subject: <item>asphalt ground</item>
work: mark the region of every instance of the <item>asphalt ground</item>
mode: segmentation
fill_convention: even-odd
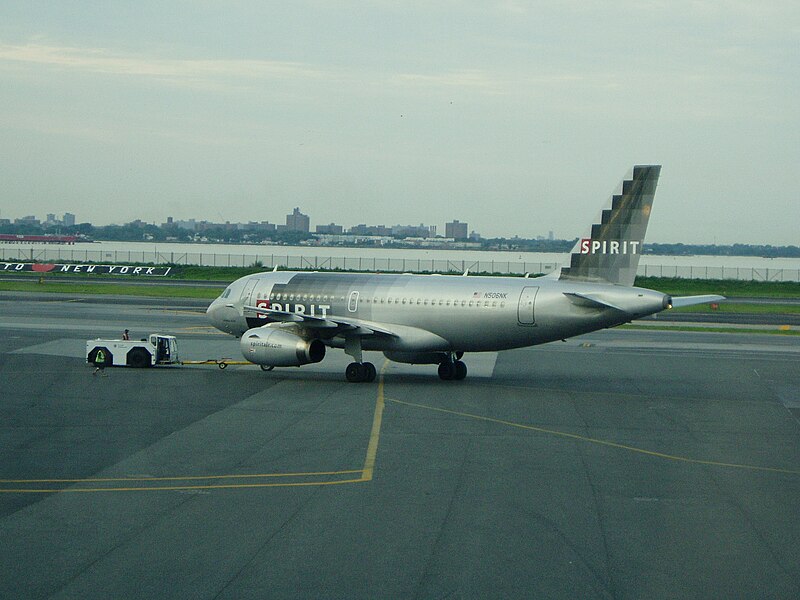
[[[382,373],[376,384],[346,384],[344,354],[333,350],[322,364],[265,373],[250,365],[106,369],[107,377],[95,376],[83,357],[86,338],[116,337],[127,327],[136,339],[152,331],[177,334],[183,359],[240,358],[237,341],[209,329],[198,307],[160,302],[83,302],[80,298],[0,298],[0,597],[5,598],[384,598],[580,597],[585,598],[797,598],[800,594],[800,341],[795,337],[629,330],[606,331],[536,348],[465,357],[471,374],[464,382],[441,382],[432,368],[386,364],[378,354],[370,357]]]

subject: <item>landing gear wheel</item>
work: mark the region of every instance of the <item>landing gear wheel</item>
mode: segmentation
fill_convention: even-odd
[[[459,360],[452,364],[454,364],[455,371],[454,376],[454,380],[463,380],[467,375],[467,367],[465,363]]]
[[[372,382],[375,380],[377,373],[375,366],[371,363],[367,362],[363,363],[353,362],[348,365],[345,372],[347,381],[352,383],[363,382]]]
[[[274,369],[274,366],[270,365],[262,365],[264,364],[260,365],[261,370],[266,372],[271,371]]]
[[[456,372],[454,363],[447,361],[439,364],[438,370],[438,374],[441,380],[453,380],[455,376]]]
[[[366,373],[366,370],[362,364],[362,363],[353,362],[348,365],[345,372],[346,378],[348,382],[354,383],[364,381]]]

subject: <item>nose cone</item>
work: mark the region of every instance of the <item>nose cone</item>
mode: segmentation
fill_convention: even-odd
[[[223,301],[216,300],[208,306],[206,313],[211,324],[219,330],[229,334],[238,335],[241,329],[240,316],[233,304],[227,304]]]
[[[208,306],[206,310],[206,314],[209,320],[213,323],[214,323],[214,316],[216,301],[214,301]]]

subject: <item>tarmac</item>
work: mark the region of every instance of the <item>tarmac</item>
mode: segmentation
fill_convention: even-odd
[[[800,338],[793,336],[614,329],[529,349],[464,356],[471,373],[463,382],[440,382],[434,367],[398,365],[371,355],[381,374],[375,384],[349,384],[344,380],[345,354],[333,350],[321,364],[266,372],[249,365],[105,369],[108,377],[94,376],[84,357],[86,339],[118,336],[127,327],[135,339],[154,332],[177,334],[183,360],[242,359],[237,340],[211,329],[195,302],[5,294],[0,301],[0,598],[478,598],[501,597],[592,598],[800,598]]]

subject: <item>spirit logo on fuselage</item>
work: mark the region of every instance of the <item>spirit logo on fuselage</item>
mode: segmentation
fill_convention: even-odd
[[[593,240],[589,238],[585,238],[580,241],[579,254],[608,254],[612,255],[621,254],[638,254],[641,242],[628,240],[619,241],[615,240]]]
[[[297,303],[277,303],[266,300],[258,300],[255,307],[284,312],[291,312],[297,314],[306,314],[312,316],[318,316],[323,318],[327,317],[327,312],[331,307],[327,304],[312,304],[308,305]],[[256,316],[260,319],[268,319],[269,313],[256,312]]]

